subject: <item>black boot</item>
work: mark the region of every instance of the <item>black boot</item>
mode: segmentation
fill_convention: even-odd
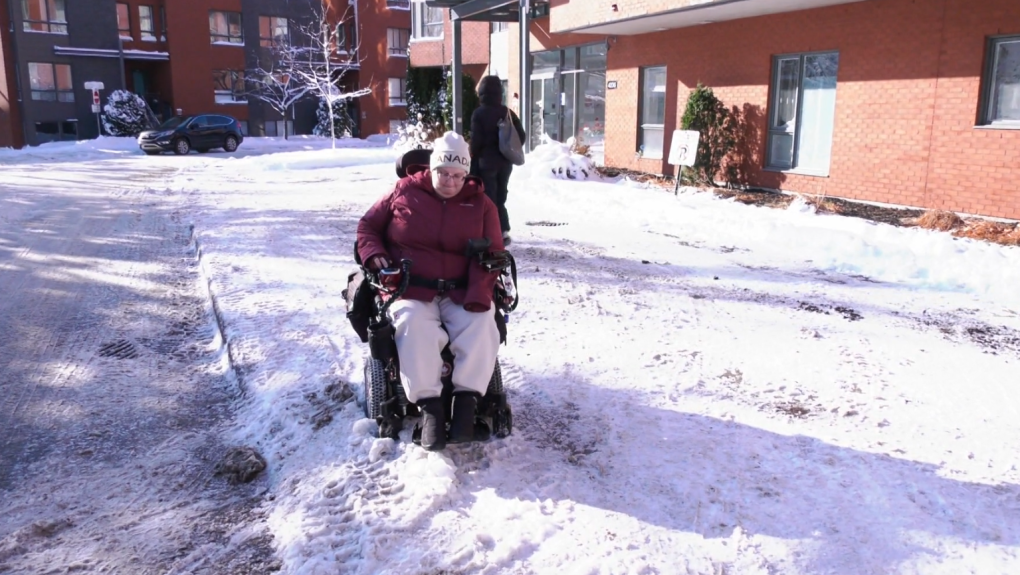
[[[417,403],[421,411],[421,432],[420,443],[422,447],[429,451],[442,451],[446,445],[446,417],[442,398],[436,397],[419,400]]]
[[[453,444],[470,442],[475,440],[475,425],[477,404],[480,396],[477,392],[465,391],[459,391],[453,393],[453,403],[449,439],[449,443]]]

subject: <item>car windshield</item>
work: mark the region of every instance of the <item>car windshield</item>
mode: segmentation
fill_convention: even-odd
[[[177,127],[188,120],[190,118],[180,116],[176,116],[167,120],[163,123],[156,129],[161,130],[166,130],[173,129]]]

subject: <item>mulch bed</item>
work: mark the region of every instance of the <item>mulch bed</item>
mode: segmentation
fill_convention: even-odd
[[[948,232],[955,236],[982,240],[1003,245],[1020,246],[1020,227],[1017,223],[992,221],[974,217],[962,218],[950,212],[909,208],[887,207],[838,198],[809,196],[802,196],[806,202],[814,206],[817,212],[858,218],[900,227],[919,227]],[[786,209],[798,195],[756,189],[742,190],[712,187],[700,189],[705,192],[711,192],[720,198],[731,199],[749,205]],[[606,177],[626,176],[635,181],[658,186],[672,192],[675,186],[674,178],[617,168],[599,168],[600,173]]]

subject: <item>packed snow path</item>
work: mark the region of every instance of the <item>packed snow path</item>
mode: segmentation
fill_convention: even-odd
[[[1020,564],[1019,418],[1013,389],[1020,350],[1020,318],[990,285],[988,298],[938,286],[943,270],[925,271],[936,285],[918,291],[895,281],[911,268],[894,269],[902,238],[865,222],[836,222],[834,235],[813,229],[820,216],[772,211],[619,186],[519,179],[511,206],[523,301],[501,355],[517,426],[511,439],[428,454],[407,441],[379,440],[348,389],[360,388],[366,347],[350,331],[339,294],[351,269],[355,222],[372,202],[393,185],[392,150],[355,148],[328,152],[284,153],[217,163],[174,184],[187,196],[246,394],[237,437],[260,446],[271,462],[268,525],[288,573],[771,573],[1008,572]],[[882,261],[811,261],[810,255],[754,240],[771,226],[793,227],[786,242],[841,242],[867,253],[889,247]],[[970,261],[999,257],[978,245]],[[935,253],[946,239],[932,236]]]

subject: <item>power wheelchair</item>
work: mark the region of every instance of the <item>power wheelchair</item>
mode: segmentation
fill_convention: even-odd
[[[374,272],[363,265],[355,245],[355,258],[358,268],[348,276],[348,288],[342,292],[347,305],[347,317],[363,342],[369,343],[369,353],[364,370],[364,414],[378,423],[378,436],[398,439],[405,418],[421,416],[419,407],[408,400],[401,382],[394,328],[387,314],[390,304],[401,296],[409,285],[412,262],[403,259],[398,266]],[[510,252],[492,252],[488,250],[490,243],[486,238],[470,241],[466,251],[469,257],[477,259],[485,270],[499,274],[494,290],[494,319],[499,330],[501,343],[506,342],[506,325],[510,313],[516,309],[518,303],[516,265]],[[511,434],[513,424],[512,411],[506,396],[498,357],[485,394],[477,403],[475,421],[475,441],[485,441],[491,437],[504,438]],[[443,350],[442,397],[448,424],[452,411],[454,358],[448,344]],[[407,166],[428,165],[431,150],[417,149],[406,153],[396,161],[397,178],[405,178]],[[420,443],[420,428],[417,424],[412,432],[413,443]]]

